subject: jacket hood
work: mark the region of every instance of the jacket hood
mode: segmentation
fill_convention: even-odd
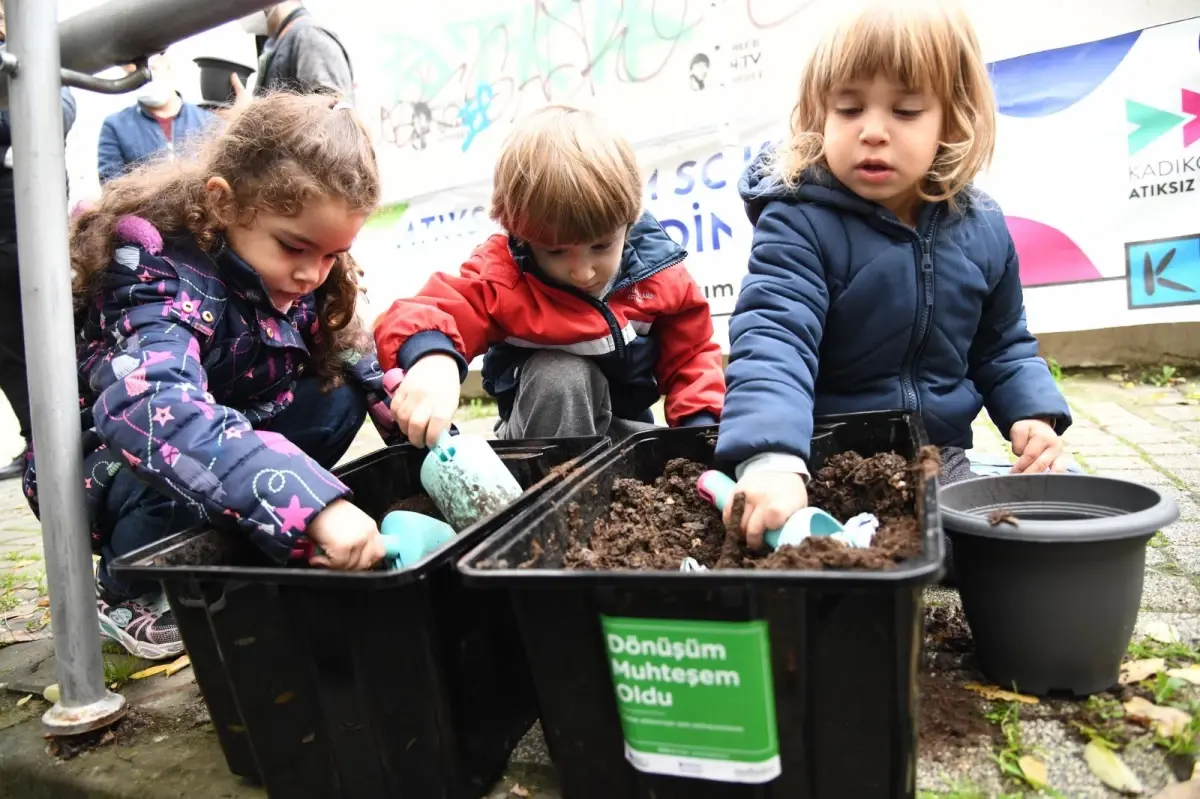
[[[773,169],[771,161],[774,155],[774,148],[768,148],[759,154],[744,171],[739,181],[739,191],[751,224],[755,224],[767,204],[777,200],[794,203],[811,202],[835,207],[858,214],[874,215],[879,213],[880,206],[855,195],[823,167],[812,167],[805,171],[800,182],[794,186],[786,184]]]

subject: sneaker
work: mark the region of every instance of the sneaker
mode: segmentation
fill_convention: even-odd
[[[142,597],[130,600],[121,600],[107,596],[102,591],[97,598],[97,607],[102,635],[118,643],[132,655],[148,660],[162,660],[179,656],[184,652],[184,646],[172,613],[163,595]]]
[[[0,467],[0,480],[5,480],[23,477],[26,465],[26,457],[24,451],[11,461],[11,462]]]

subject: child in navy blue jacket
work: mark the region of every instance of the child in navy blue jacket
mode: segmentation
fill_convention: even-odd
[[[1070,424],[1070,412],[1027,328],[1016,252],[1000,209],[970,183],[993,155],[996,103],[975,34],[964,12],[946,3],[888,0],[868,5],[831,31],[814,51],[806,68],[788,142],[751,164],[739,186],[755,229],[748,271],[731,322],[727,399],[720,426],[717,457],[737,464],[738,489],[747,499],[741,530],[752,547],[807,502],[805,482],[814,415],[901,408],[920,413],[932,442],[942,448],[943,483],[972,476],[964,451],[972,445],[971,424],[983,405],[1011,442],[1018,473],[1062,471],[1069,465],[1059,437]]]

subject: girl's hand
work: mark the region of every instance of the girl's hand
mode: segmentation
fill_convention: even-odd
[[[791,472],[756,471],[745,475],[736,484],[733,495],[744,494],[745,506],[740,529],[750,549],[762,549],[763,537],[766,531],[781,528],[794,513],[807,506],[807,492],[802,475]],[[734,503],[730,502],[723,513],[726,525],[731,523],[731,516]]]
[[[1019,458],[1012,468],[1012,474],[1032,474],[1048,472],[1065,472],[1070,459],[1065,453],[1061,438],[1055,432],[1051,425],[1041,419],[1031,419],[1015,422],[1010,431],[1010,439],[1013,453]]]
[[[421,358],[409,369],[394,394],[391,404],[392,413],[400,429],[413,445],[421,448],[435,444],[438,438],[450,425],[454,413],[458,406],[460,393],[460,376],[458,362],[448,354],[434,353]]]
[[[326,567],[339,570],[369,570],[382,560],[385,555],[383,539],[374,520],[347,500],[339,499],[326,506],[308,526],[305,533],[322,550],[309,558],[310,565]]]

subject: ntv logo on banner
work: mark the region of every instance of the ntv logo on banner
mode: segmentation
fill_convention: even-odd
[[[1128,150],[1131,158],[1169,134],[1181,133],[1182,146],[1179,150],[1179,157],[1154,161],[1131,163],[1129,170],[1130,179],[1133,184],[1128,199],[1141,199],[1195,191],[1197,186],[1196,176],[1200,171],[1200,156],[1185,153],[1200,137],[1200,93],[1181,88],[1180,112],[1162,109],[1131,99],[1126,99],[1126,121],[1134,127],[1128,135]]]

